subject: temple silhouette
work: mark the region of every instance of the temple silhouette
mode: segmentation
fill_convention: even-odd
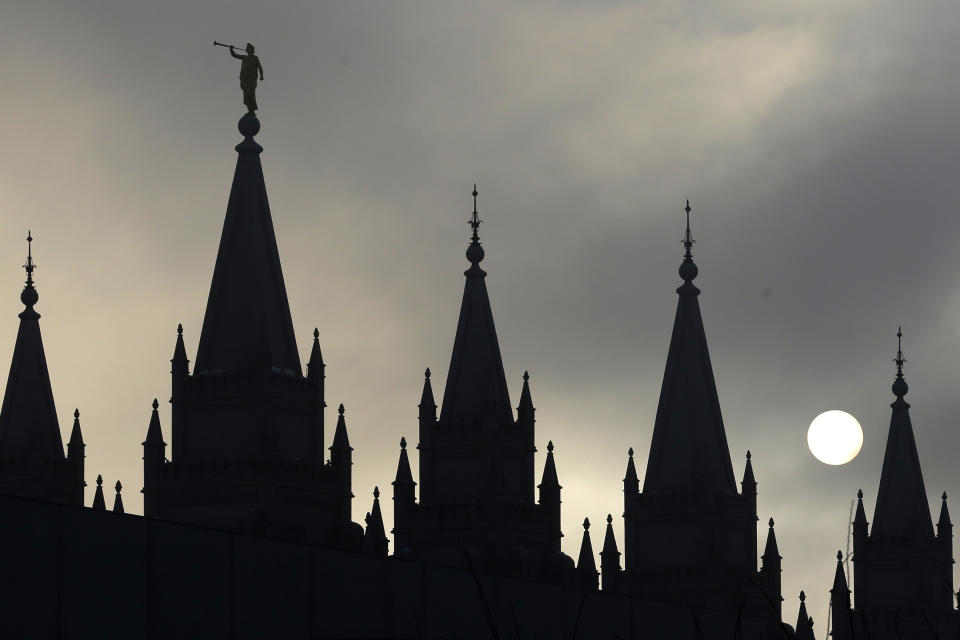
[[[178,326],[171,362],[171,418],[165,431],[158,401],[153,400],[143,443],[144,516],[124,513],[121,484],[116,482],[111,510],[99,475],[89,508],[85,493],[84,446],[77,410],[65,455],[41,339],[30,237],[20,324],[0,416],[0,542],[6,553],[0,596],[1,637],[48,638],[125,637],[288,637],[374,639],[550,638],[812,639],[831,631],[834,638],[919,639],[953,637],[960,627],[952,581],[952,532],[945,496],[935,535],[909,415],[902,351],[898,351],[892,418],[870,533],[861,492],[854,524],[854,575],[848,577],[840,554],[831,594],[832,618],[814,625],[801,594],[785,599],[781,589],[781,557],[771,516],[758,533],[757,483],[749,450],[738,483],[731,458],[699,303],[688,202],[675,318],[642,486],[633,448],[629,449],[623,482],[624,538],[617,542],[610,513],[595,551],[589,518],[578,533],[561,531],[562,489],[550,433],[537,435],[530,375],[516,376],[520,401],[512,405],[485,280],[476,187],[460,313],[441,402],[437,406],[429,369],[425,371],[415,445],[400,432],[398,468],[392,486],[394,530],[385,532],[379,487],[359,489],[373,499],[363,523],[352,522],[352,466],[364,460],[349,444],[346,408],[340,403],[331,433],[326,429],[325,367],[316,330],[305,372],[298,351],[261,164],[260,120],[250,112],[239,121],[238,158],[193,368]],[[560,551],[564,534],[581,538],[577,560]],[[547,449],[543,469],[533,467],[538,445]],[[409,462],[418,455],[419,477],[415,480]]]

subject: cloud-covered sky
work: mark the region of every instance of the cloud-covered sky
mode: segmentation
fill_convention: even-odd
[[[702,309],[736,474],[749,447],[759,483],[760,547],[767,517],[775,517],[784,570],[785,617],[792,622],[801,588],[822,636],[836,549],[846,547],[848,509],[859,487],[872,514],[888,422],[897,328],[902,323],[914,426],[934,514],[942,491],[960,496],[957,367],[960,357],[956,182],[960,161],[959,6],[948,2],[786,0],[516,3],[398,2],[56,2],[7,0],[0,9],[3,152],[0,158],[0,322],[0,362],[8,361],[16,334],[26,230],[33,229],[41,321],[61,427],[67,435],[73,409],[79,406],[87,447],[87,478],[124,482],[127,509],[141,511],[141,446],[153,397],[169,398],[169,365],[178,321],[194,358],[235,159],[236,121],[243,112],[235,62],[213,40],[256,44],[266,75],[259,91],[262,158],[301,356],[306,360],[313,327],[318,326],[327,366],[327,402],[345,404],[355,463],[354,519],[363,520],[373,487],[393,480],[401,435],[414,436],[423,369],[430,365],[440,395],[459,311],[473,182],[478,183],[487,280],[514,404],[524,370],[529,368],[537,414],[538,470],[547,439],[553,439],[564,496],[565,552],[576,557],[582,520],[621,514],[626,449],[635,447],[643,474],[675,306],[684,200],[691,199]],[[862,454],[849,465],[827,468],[809,455],[804,438],[810,419],[826,409],[845,409],[859,418],[866,434]]]

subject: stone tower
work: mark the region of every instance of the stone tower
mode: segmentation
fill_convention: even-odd
[[[20,299],[26,308],[19,314],[20,322],[0,415],[0,494],[15,495],[59,503],[82,506],[84,501],[84,449],[78,411],[74,411],[74,424],[65,456],[39,325],[40,314],[33,309],[40,298],[33,281],[34,265],[31,248],[32,238],[28,232],[28,256],[25,266],[27,277]]]
[[[560,553],[560,487],[550,442],[537,497],[534,490],[535,412],[531,397],[529,376],[525,371],[516,419],[512,409],[483,270],[480,265],[485,255],[478,236],[479,223],[474,189],[473,233],[466,254],[470,266],[464,273],[466,279],[455,339],[439,416],[428,369],[419,406],[419,502],[410,468],[405,439],[401,439],[401,451],[394,488],[395,549],[398,554],[454,565],[472,564],[487,571],[557,581],[576,580],[572,559]]]
[[[359,548],[363,529],[351,521],[351,452],[342,408],[327,463],[324,459],[324,366],[316,329],[306,377],[302,373],[260,161],[261,146],[253,139],[261,126],[256,117],[247,113],[238,124],[244,140],[236,146],[238,157],[194,367],[191,373],[180,326],[172,361],[172,459],[165,460],[165,444],[155,402],[144,447],[144,515],[278,537]]]

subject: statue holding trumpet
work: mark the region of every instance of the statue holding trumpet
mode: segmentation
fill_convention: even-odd
[[[254,53],[255,49],[253,45],[248,42],[244,49],[247,55],[237,54],[237,47],[215,41],[213,46],[229,47],[231,56],[241,60],[240,82],[243,93],[243,101],[248,110],[249,114],[254,115],[258,107],[257,105],[255,93],[258,82],[258,75],[261,82],[264,78],[263,69],[258,57]]]

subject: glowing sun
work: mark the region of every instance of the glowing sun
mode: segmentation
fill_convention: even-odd
[[[855,458],[861,449],[863,442],[863,433],[860,423],[850,414],[836,409],[819,414],[811,423],[807,435],[807,440],[810,450],[815,457],[822,462],[831,465],[841,465],[849,462]]]

